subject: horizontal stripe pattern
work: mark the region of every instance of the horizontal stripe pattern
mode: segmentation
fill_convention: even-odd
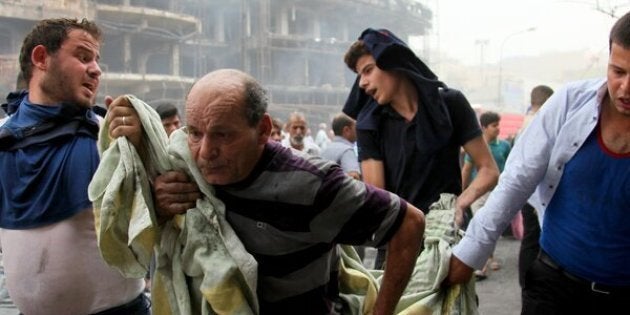
[[[397,229],[404,214],[406,203],[391,193],[366,185],[347,176],[339,166],[333,163],[272,144],[268,144],[261,159],[249,179],[234,185],[216,187],[217,197],[225,203],[227,217],[249,252],[253,254],[259,264],[259,292],[264,301],[277,301],[305,293],[327,284],[330,278],[330,262],[335,244],[370,245],[375,246],[386,242]]]

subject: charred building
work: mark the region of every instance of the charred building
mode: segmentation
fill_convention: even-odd
[[[105,95],[133,94],[150,103],[169,99],[182,109],[187,91],[195,80],[206,73],[218,68],[236,68],[251,74],[263,83],[269,94],[271,114],[283,120],[293,111],[303,111],[313,127],[317,122],[327,122],[336,112],[340,111],[355,77],[343,64],[343,54],[364,28],[370,27],[390,29],[402,38],[426,35],[431,26],[432,13],[422,1],[403,0],[135,0],[0,0],[0,93],[7,93],[15,87],[15,79],[19,70],[18,55],[24,36],[39,19],[58,17],[86,17],[97,22],[104,32],[104,43],[101,50],[101,65],[103,72],[98,100],[102,100]]]

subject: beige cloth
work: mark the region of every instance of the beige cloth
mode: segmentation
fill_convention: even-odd
[[[453,246],[462,238],[454,227],[455,202],[456,196],[449,194],[442,194],[439,201],[431,205],[429,214],[425,217],[426,223],[424,242],[424,249],[416,261],[416,266],[401,299],[398,304],[395,313],[400,315],[447,314],[460,314],[473,315],[478,314],[475,296],[475,286],[474,279],[463,285],[458,285],[443,289],[441,285],[448,274],[449,264]],[[348,309],[344,309],[344,314],[369,314],[373,307],[382,278],[383,270],[367,270],[357,261],[358,257],[351,246],[343,246],[341,251],[340,290],[342,297],[348,304]]]

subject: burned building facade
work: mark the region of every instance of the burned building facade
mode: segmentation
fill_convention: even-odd
[[[197,78],[212,70],[220,68],[236,68],[252,74],[268,89],[271,114],[285,121],[289,113],[296,110],[304,112],[312,124],[328,121],[342,106],[355,77],[343,64],[343,53],[366,27],[389,28],[403,38],[425,35],[431,25],[431,11],[421,1],[405,0],[147,0],[0,0],[0,93],[6,93],[14,88],[18,69],[18,55],[24,36],[39,19],[58,17],[86,17],[96,21],[104,31],[104,43],[101,50],[101,65],[103,72],[98,100],[102,100],[105,95],[135,94],[149,103],[168,100],[182,107],[186,93]]]

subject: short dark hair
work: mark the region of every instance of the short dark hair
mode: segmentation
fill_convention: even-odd
[[[54,54],[59,50],[63,43],[68,37],[68,33],[74,29],[81,29],[89,33],[97,41],[101,42],[101,29],[94,23],[84,18],[80,21],[77,19],[58,18],[56,19],[48,19],[42,20],[35,25],[29,34],[26,35],[22,45],[19,58],[20,64],[20,69],[27,83],[32,77],[32,69],[33,65],[31,59],[31,55],[34,48],[39,45],[43,45],[49,54]]]
[[[546,101],[554,92],[549,86],[543,85],[538,85],[532,89],[530,98],[531,104],[531,105],[535,106],[539,106],[543,105]]]
[[[365,55],[371,54],[362,40],[356,40],[350,47],[347,51],[344,56],[344,61],[350,70],[357,72],[356,66],[358,59]]]
[[[621,46],[626,49],[630,49],[630,12],[627,12],[615,23],[610,32],[609,41],[609,53],[612,48],[612,44],[615,43]]]
[[[482,127],[486,127],[491,124],[500,121],[500,116],[497,112],[488,111],[481,114],[479,120]]]
[[[156,111],[159,115],[161,120],[163,120],[174,116],[179,115],[178,108],[173,104],[169,102],[165,102],[161,103],[158,103],[155,108]]]
[[[268,100],[267,95],[265,90],[258,81],[251,77],[247,76],[244,82],[244,90],[245,112],[246,118],[250,126],[254,126],[259,123],[264,115],[267,111],[268,104]]]
[[[277,118],[273,118],[272,121],[272,125],[275,129],[276,128],[280,130],[283,130],[283,123]]]
[[[335,116],[332,121],[331,126],[333,131],[336,136],[341,136],[343,132],[343,128],[347,126],[351,126],[354,122],[354,120],[350,117],[343,113],[340,113]]]

